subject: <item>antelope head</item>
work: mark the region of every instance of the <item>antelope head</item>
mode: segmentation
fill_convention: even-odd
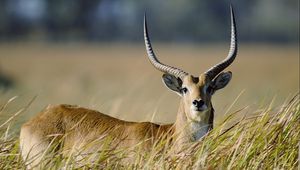
[[[235,21],[233,9],[231,7],[231,40],[230,49],[228,55],[224,60],[217,64],[198,76],[194,76],[178,68],[167,65],[160,62],[157,58],[152,48],[150,40],[148,33],[147,27],[146,14],[144,20],[144,39],[148,57],[153,66],[164,73],[162,77],[164,83],[166,87],[178,94],[181,98],[181,106],[185,114],[187,121],[192,122],[202,122],[202,124],[206,124],[211,128],[207,128],[206,132],[212,128],[213,120],[213,107],[211,101],[212,96],[216,91],[225,87],[229,82],[231,80],[232,74],[230,71],[226,72],[221,72],[226,68],[233,62],[237,54],[237,42]]]

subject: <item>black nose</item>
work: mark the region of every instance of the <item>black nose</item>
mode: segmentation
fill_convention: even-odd
[[[200,101],[195,100],[192,102],[195,107],[199,108],[203,106],[205,104],[203,100],[198,100]]]

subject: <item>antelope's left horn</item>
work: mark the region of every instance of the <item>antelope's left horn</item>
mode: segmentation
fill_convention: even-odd
[[[231,40],[230,49],[228,55],[223,61],[207,70],[205,73],[211,80],[216,76],[222,71],[230,65],[234,60],[237,54],[238,47],[237,43],[236,26],[235,20],[234,13],[232,6],[230,6],[231,14]]]

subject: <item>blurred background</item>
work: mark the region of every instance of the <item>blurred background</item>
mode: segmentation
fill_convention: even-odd
[[[256,42],[296,43],[298,40],[298,19],[299,9],[297,0],[273,0],[231,1],[227,0],[220,2],[216,0],[189,0],[185,1],[181,0],[170,0],[162,1],[158,0],[148,1],[142,0],[138,1],[134,0],[66,0],[62,1],[58,0],[0,0],[0,41],[25,40],[64,41],[90,41],[105,42],[124,41],[136,42],[142,40],[142,21],[144,12],[147,11],[151,27],[151,31],[157,40],[170,42],[199,42],[228,41],[229,9],[229,4],[232,2],[237,13],[237,17],[239,29],[239,37],[241,41]]]
[[[229,4],[233,4],[238,28],[239,50],[237,60],[227,69],[233,71],[233,78],[229,86],[214,95],[213,101],[218,119],[222,118],[224,114],[246,107],[243,113],[248,114],[271,103],[276,107],[299,91],[299,0],[255,0],[249,1],[243,0],[237,1],[199,0],[154,0],[150,1],[140,0],[63,0],[0,0],[0,104],[4,106],[11,97],[17,96],[12,102],[0,110],[0,121],[6,119],[27,105],[34,98],[28,109],[22,111],[20,124],[42,109],[48,104],[57,104],[61,103],[76,104],[98,110],[116,117],[128,120],[141,121],[151,121],[165,123],[174,121],[179,101],[179,97],[166,89],[160,80],[162,74],[153,68],[147,60],[143,39],[143,14],[147,12],[149,30],[154,48],[160,59],[167,64],[179,67],[196,76],[221,60],[227,55],[230,41],[230,19]]]

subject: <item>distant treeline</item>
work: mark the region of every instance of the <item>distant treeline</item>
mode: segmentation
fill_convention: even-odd
[[[149,1],[145,0],[0,0],[0,41],[23,40],[32,40],[59,41],[70,40],[99,41],[140,41],[142,38],[142,23],[145,10],[148,16],[150,33],[157,40],[165,41],[186,42],[228,41],[230,24],[229,4],[232,3],[236,12],[236,16],[238,27],[239,38],[243,41],[280,42],[298,42],[299,17],[298,0],[292,0],[226,0],[222,1],[218,0],[154,0]]]

